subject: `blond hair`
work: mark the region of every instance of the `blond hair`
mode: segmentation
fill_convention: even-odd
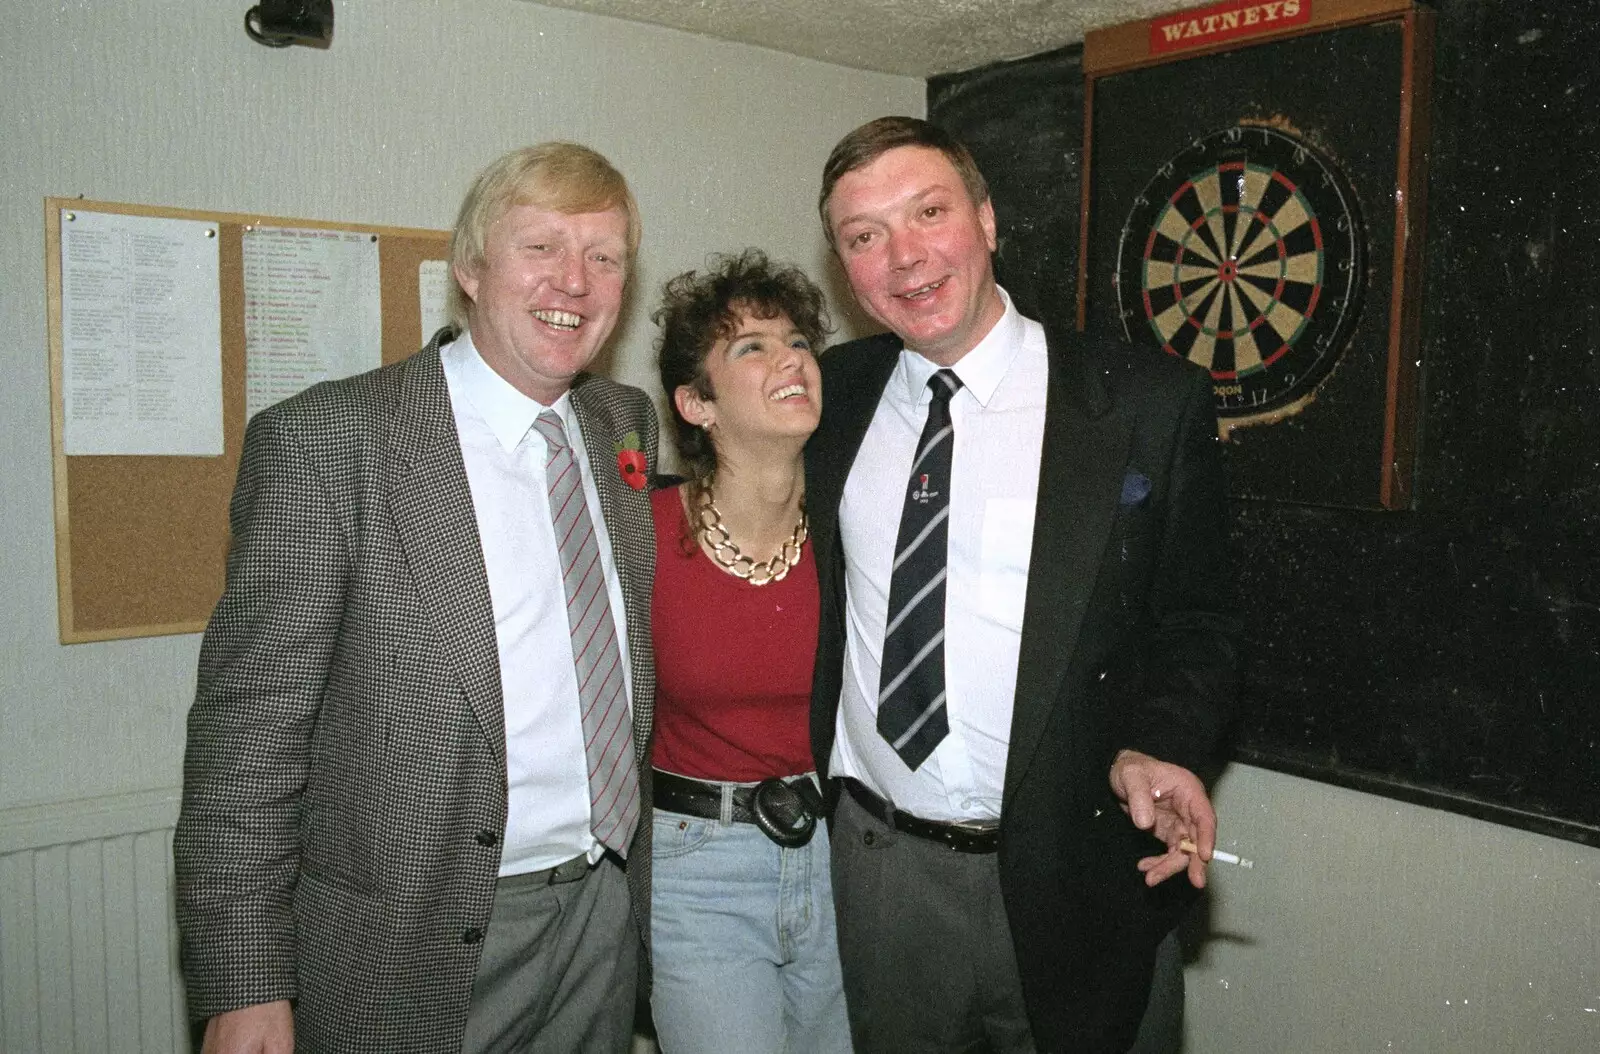
[[[480,172],[462,202],[450,241],[450,280],[446,307],[452,324],[464,332],[471,302],[455,276],[457,268],[472,271],[483,265],[488,228],[510,208],[524,204],[569,214],[621,209],[627,217],[627,247],[629,272],[640,240],[641,227],[637,204],[622,174],[600,153],[576,143],[554,141],[517,149],[497,159]]]

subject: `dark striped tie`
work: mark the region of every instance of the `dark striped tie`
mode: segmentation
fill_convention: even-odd
[[[603,567],[578,468],[559,416],[548,409],[539,415],[534,424],[547,443],[546,478],[552,519],[561,563],[582,716],[591,804],[591,830],[599,841],[625,858],[639,814],[639,788],[633,753],[633,737],[620,653]]]
[[[932,400],[911,471],[898,531],[882,657],[877,729],[912,770],[916,770],[949,732],[945,701],[944,641],[950,480],[954,439],[948,401],[963,384],[950,370],[940,370],[929,379]]]

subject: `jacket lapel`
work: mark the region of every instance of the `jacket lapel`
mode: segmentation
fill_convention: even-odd
[[[1081,354],[1063,352],[1066,341],[1052,338],[1043,447],[1004,795],[1008,805],[1031,762],[1047,720],[1076,651],[1079,634],[1115,518],[1131,440],[1131,421],[1110,409],[1102,381]]]
[[[644,771],[653,725],[654,683],[654,660],[649,618],[654,575],[655,541],[648,494],[631,489],[622,478],[615,449],[626,422],[620,422],[589,375],[582,375],[571,388],[571,399],[599,500],[623,597],[628,657],[632,678],[632,717],[636,758]]]
[[[882,395],[898,361],[901,343],[890,334],[831,352],[852,358],[837,370],[824,370],[824,418],[806,452],[807,482],[807,504],[815,552],[831,552],[837,527],[839,505],[848,477]]]
[[[394,524],[420,597],[438,637],[442,654],[455,670],[471,708],[503,766],[505,757],[503,700],[492,605],[470,489],[438,349],[439,336],[406,364],[386,458],[385,475]]]
[[[571,391],[571,401],[581,432],[591,475],[595,483],[608,536],[614,539],[621,537],[625,528],[619,504],[623,496],[618,490],[626,485],[621,482],[615,447],[618,440],[590,404],[581,385],[575,385]],[[640,584],[636,579],[639,572],[628,560],[622,558],[622,548],[613,543],[612,547],[625,601],[637,591]],[[629,626],[641,625],[631,608],[626,612]]]

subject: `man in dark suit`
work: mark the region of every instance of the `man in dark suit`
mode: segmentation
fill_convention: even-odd
[[[824,418],[808,449],[808,506],[822,584],[822,627],[814,686],[813,747],[838,796],[832,853],[842,959],[856,1052],[1124,1052],[1134,1043],[1150,989],[1154,952],[1205,875],[1216,823],[1200,773],[1214,773],[1236,683],[1235,622],[1227,610],[1224,503],[1210,386],[1205,372],[1173,357],[1087,348],[1081,337],[1023,318],[994,279],[995,219],[984,181],[965,148],[937,127],[913,118],[881,118],[847,135],[828,158],[819,205],[829,239],[863,308],[892,332],[837,347],[823,357]]]
[[[231,513],[233,540],[225,592],[206,631],[188,733],[183,804],[175,838],[178,919],[190,1014],[208,1020],[205,1052],[623,1052],[630,1048],[640,941],[649,931],[648,785],[640,785],[654,689],[648,615],[654,548],[644,473],[656,460],[657,420],[645,394],[582,372],[611,335],[639,238],[637,207],[623,177],[598,153],[570,143],[515,150],[486,168],[465,198],[451,243],[453,326],[403,363],[316,387],[257,415],[248,426]]]

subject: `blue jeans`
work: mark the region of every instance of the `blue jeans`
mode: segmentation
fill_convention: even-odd
[[[692,817],[657,809],[653,821],[653,1013],[662,1054],[849,1054],[851,1047],[836,939],[827,830],[820,820],[809,844],[795,849],[780,848],[753,825]]]

